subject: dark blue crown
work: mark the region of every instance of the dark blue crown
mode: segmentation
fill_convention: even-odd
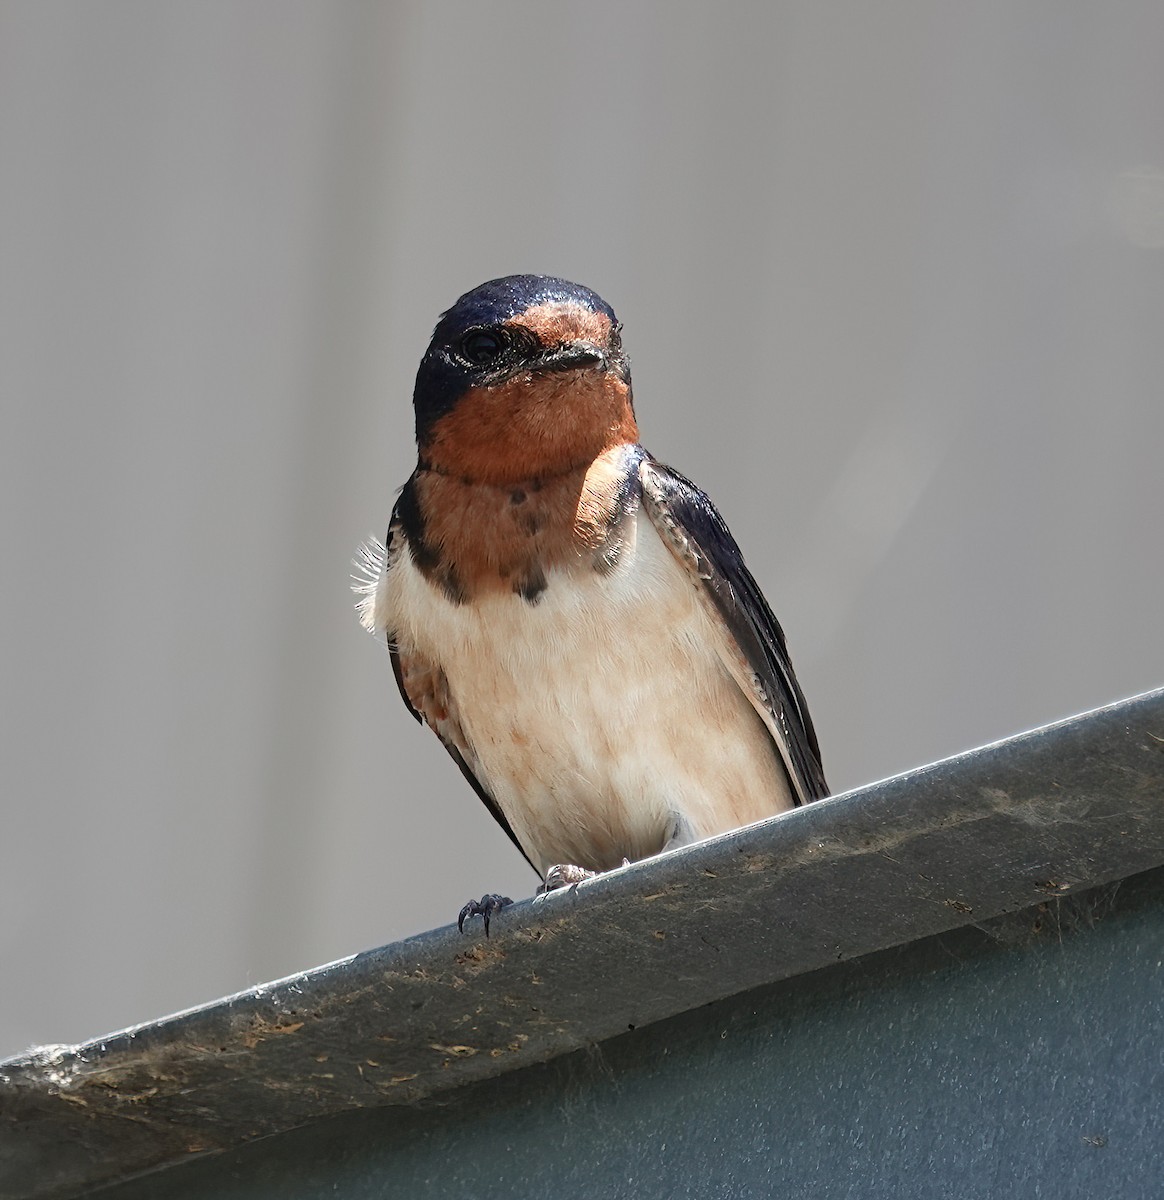
[[[617,322],[613,310],[602,298],[589,288],[560,278],[530,274],[508,276],[488,281],[461,296],[452,307],[443,314],[434,332],[433,343],[439,344],[476,325],[495,325],[511,319],[533,306],[552,301],[577,303],[589,309],[606,314],[613,324]]]

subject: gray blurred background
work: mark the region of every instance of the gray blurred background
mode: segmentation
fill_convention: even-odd
[[[382,529],[412,462],[411,380],[437,314],[478,281],[519,270],[563,274],[600,290],[624,320],[645,443],[715,497],[784,624],[838,791],[1164,682],[1164,4],[1146,3],[550,3],[30,2],[0,5],[0,521],[2,525],[0,1051],[84,1038],[450,921],[464,899],[491,889],[527,896],[537,882],[439,747],[399,703],[385,650],[357,627],[347,580],[356,543]]]

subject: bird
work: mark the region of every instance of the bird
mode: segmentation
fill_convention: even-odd
[[[817,736],[789,658],[784,634],[715,505],[691,482],[640,445],[628,362],[614,310],[593,290],[557,277],[523,273],[491,280],[465,293],[440,317],[417,373],[414,394],[417,465],[397,497],[384,542],[365,545],[359,613],[363,626],[387,641],[396,682],[408,711],[436,734],[473,789],[540,877],[539,894],[779,813],[828,795]],[[485,926],[511,899],[494,893],[466,903],[457,922],[481,915]]]

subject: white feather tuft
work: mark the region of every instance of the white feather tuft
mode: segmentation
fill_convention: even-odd
[[[386,568],[387,556],[386,548],[379,538],[371,536],[360,545],[353,560],[352,589],[359,598],[356,605],[361,625],[370,632],[377,632],[375,612],[377,593]]]

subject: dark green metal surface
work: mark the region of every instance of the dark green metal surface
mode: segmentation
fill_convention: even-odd
[[[574,1180],[563,1194],[585,1194],[585,1170],[599,1171],[608,1195],[761,1195],[757,1162],[812,1190],[812,1170],[831,1195],[863,1195],[858,1162],[943,1163],[941,1187],[914,1195],[1000,1195],[999,1191],[951,1192],[953,1163],[984,1172],[1003,1149],[1014,1159],[1024,1130],[1046,1159],[1054,1121],[1068,1120],[1087,1150],[1108,1150],[1105,1112],[1139,1135],[1133,1157],[1142,1171],[1164,1108],[1144,1092],[1149,1077],[1159,1083],[1159,913],[1144,899],[1132,914],[1098,921],[1093,932],[1006,948],[963,927],[1041,905],[1058,914],[1074,893],[1164,865],[1164,690],[1095,711],[646,862],[499,915],[491,941],[443,929],[79,1047],[46,1047],[0,1065],[0,1200],[56,1200],[152,1171],[153,1195],[198,1183],[244,1163],[255,1195],[541,1195],[554,1169]],[[1091,1088],[1106,1097],[1086,1127],[1080,1064],[1093,1064]],[[675,1190],[712,1175],[713,1163],[726,1182],[720,1190]],[[769,1001],[726,999],[783,980]],[[334,1180],[315,1172],[336,1153]],[[890,959],[868,955],[913,943]],[[922,939],[946,932],[940,950]],[[242,1156],[197,1161],[219,1150]]]
[[[510,1200],[519,1197],[760,1199],[785,1196],[899,1200],[909,1197],[976,1200],[1019,1198],[1155,1200],[1164,1193],[1164,871],[1044,907],[983,930],[962,930],[720,1002],[550,1063],[462,1090],[446,1106],[382,1110],[334,1119],[103,1193],[102,1200],[198,1200],[379,1198]]]

